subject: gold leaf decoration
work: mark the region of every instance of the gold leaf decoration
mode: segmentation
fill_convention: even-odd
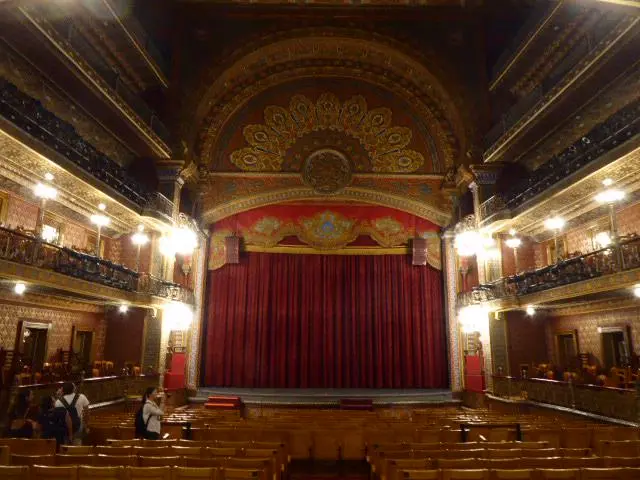
[[[281,170],[285,155],[298,139],[311,132],[328,130],[344,133],[357,139],[370,156],[374,172],[405,173],[413,172],[424,165],[424,157],[420,152],[406,148],[412,140],[412,132],[408,127],[392,126],[392,111],[385,107],[376,108],[369,110],[365,98],[360,95],[354,96],[343,102],[333,93],[327,92],[320,95],[315,103],[305,95],[294,95],[289,102],[288,110],[280,106],[267,106],[264,112],[264,124],[252,124],[244,127],[243,134],[248,146],[235,151],[231,155],[231,162],[243,171],[269,172]]]

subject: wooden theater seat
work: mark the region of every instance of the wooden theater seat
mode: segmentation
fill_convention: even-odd
[[[11,454],[11,465],[21,465],[25,466],[40,465],[47,465],[51,466],[55,465],[55,455],[29,455]]]
[[[52,439],[22,439],[0,438],[0,445],[5,445],[9,447],[11,454],[30,455],[52,455],[56,453],[56,442]]]
[[[440,480],[440,470],[403,470],[400,476],[400,480]]]
[[[539,480],[580,480],[580,469],[540,469],[538,470]]]
[[[171,480],[171,476],[172,472],[170,467],[128,467],[126,471],[126,480]]]
[[[485,469],[476,469],[474,470],[442,470],[442,480],[489,480],[489,470]]]
[[[78,468],[75,466],[34,466],[30,468],[30,480],[77,480]]]
[[[0,468],[0,478],[3,480],[30,480],[30,470],[28,466],[10,466],[2,465]]]
[[[123,466],[121,467],[130,466],[138,466],[138,457],[130,455],[105,455],[99,454],[94,456],[93,464],[96,466]]]
[[[124,467],[116,466],[78,466],[78,480],[126,480],[126,472]]]
[[[490,480],[530,480],[535,479],[535,471],[530,469],[515,469],[511,470],[490,470]]]
[[[217,480],[217,469],[213,468],[206,468],[184,467],[174,467],[172,471],[172,480]]]
[[[177,456],[167,456],[163,457],[159,456],[150,456],[148,457],[142,456],[139,457],[139,465],[142,467],[162,467],[181,466],[183,463],[181,458]]]
[[[94,465],[94,461],[95,455],[74,455],[58,454],[55,458],[56,465],[62,466],[67,465]]]

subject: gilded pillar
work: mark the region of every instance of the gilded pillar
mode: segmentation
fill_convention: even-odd
[[[201,357],[201,335],[203,330],[204,316],[204,307],[206,299],[206,294],[207,254],[208,240],[206,235],[202,232],[198,232],[198,239],[199,247],[196,251],[193,261],[194,297],[195,301],[194,308],[193,321],[189,332],[186,380],[186,384],[189,389],[196,389],[199,384]]]
[[[463,352],[460,329],[458,319],[456,301],[457,303],[457,279],[458,275],[456,265],[456,255],[454,247],[454,236],[452,231],[448,230],[443,233],[443,240],[445,288],[445,300],[447,327],[447,335],[449,350],[449,361],[450,387],[453,392],[458,392],[462,391],[464,387],[463,376]]]

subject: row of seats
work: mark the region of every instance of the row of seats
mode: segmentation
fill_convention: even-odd
[[[177,466],[171,467],[124,467],[120,466],[106,467],[84,466],[0,466],[0,477],[4,480],[221,480],[226,478],[236,480],[259,480],[258,472],[248,471],[241,471],[233,472],[226,470],[223,474],[219,469],[213,468],[181,467]]]
[[[263,480],[271,480],[276,477],[275,473],[276,467],[271,459],[222,458],[173,457],[140,457],[132,456],[84,455],[67,455],[45,456],[21,455],[12,454],[9,463],[14,466],[34,466],[38,465],[57,466],[122,466],[157,467],[186,466],[208,468],[217,468],[223,471],[249,469],[261,472],[259,478]]]
[[[116,467],[66,466],[60,467],[42,466],[26,467],[0,466],[0,477],[4,480],[169,480],[218,480],[226,478],[237,480],[254,480],[258,478],[251,472],[234,472],[232,476],[221,477],[221,472],[214,468],[174,467]],[[403,480],[637,480],[640,476],[640,469],[634,468],[601,469],[583,468],[579,469],[539,469],[493,470],[484,469],[468,470],[421,470],[407,471],[403,476]]]

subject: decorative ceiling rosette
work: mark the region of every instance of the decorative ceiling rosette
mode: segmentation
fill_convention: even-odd
[[[267,106],[264,112],[264,124],[252,124],[244,127],[243,135],[248,145],[231,153],[231,162],[243,171],[266,172],[280,171],[288,150],[298,139],[311,132],[326,131],[340,132],[357,139],[369,155],[373,172],[388,173],[409,173],[415,171],[425,164],[424,156],[420,152],[406,148],[411,142],[413,133],[408,127],[392,126],[392,111],[384,107],[369,110],[365,98],[359,94],[343,102],[333,93],[322,93],[315,103],[304,95],[293,95],[287,110],[280,106]]]

